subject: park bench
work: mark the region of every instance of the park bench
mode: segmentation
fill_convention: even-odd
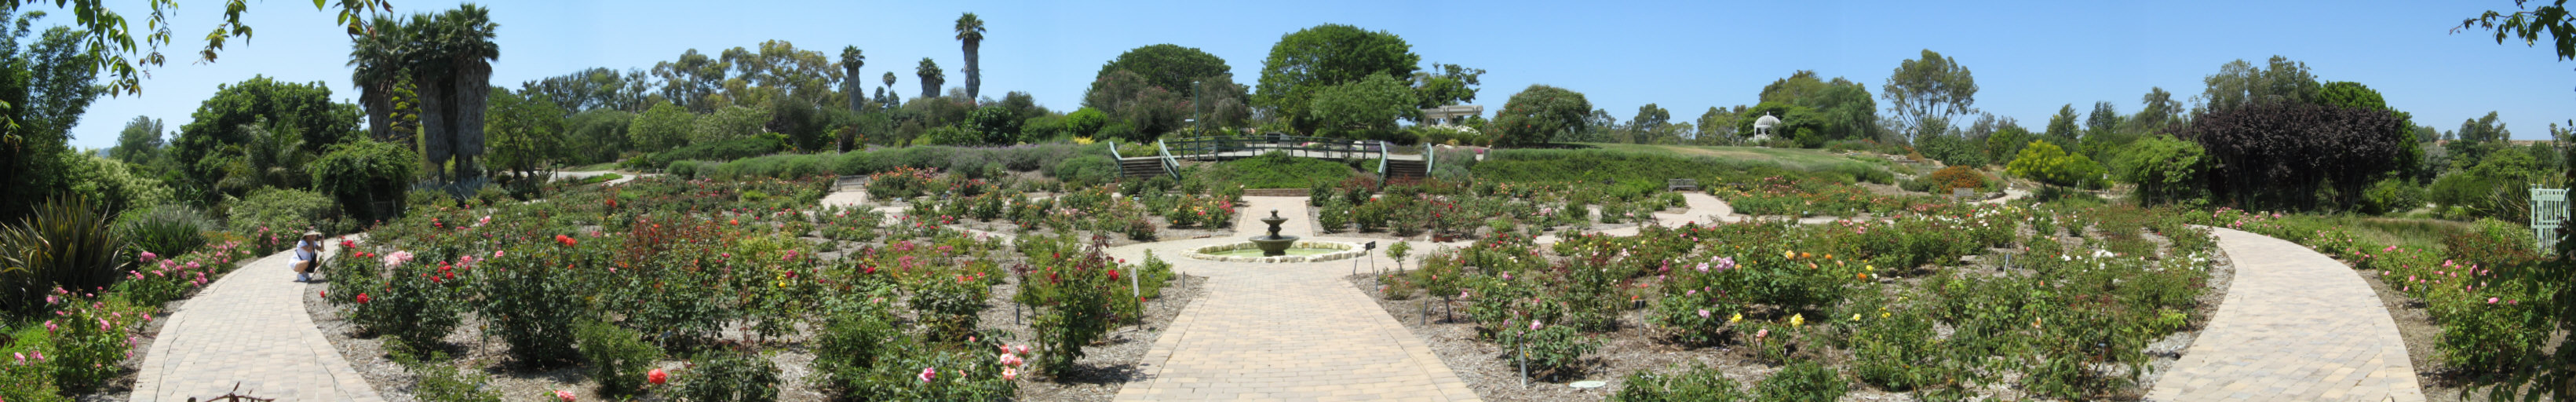
[[[1667,185],[1667,191],[1674,191],[1686,189],[1697,192],[1700,188],[1695,179],[1687,178],[1677,178],[1675,179],[1669,179]]]

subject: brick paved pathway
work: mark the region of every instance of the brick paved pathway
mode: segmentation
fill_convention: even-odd
[[[1257,219],[1275,209],[1291,220],[1283,225],[1282,234],[1313,238],[1304,197],[1245,197],[1244,218],[1238,220],[1236,236],[1133,245],[1110,250],[1113,255],[1137,262],[1147,249],[1173,263],[1180,272],[1209,278],[1207,295],[1193,302],[1155,342],[1138,369],[1145,377],[1122,388],[1117,401],[1200,400],[1266,400],[1471,401],[1479,398],[1417,337],[1407,331],[1369,297],[1342,278],[1353,270],[1352,260],[1297,264],[1224,263],[1178,258],[1179,250],[1237,241],[1267,230]],[[1378,266],[1392,267],[1392,260],[1376,255]],[[1337,239],[1362,243],[1372,239]]]
[[[2235,264],[2235,278],[2214,318],[2177,363],[2159,379],[2146,398],[2156,401],[2282,400],[2313,401],[2424,401],[2405,345],[2391,317],[2368,284],[2345,265],[2294,243],[2247,232],[2213,227],[2218,243]]]
[[[172,402],[225,395],[238,381],[241,391],[252,396],[287,401],[383,401],[372,387],[350,366],[311,321],[301,300],[306,284],[292,282],[291,250],[255,260],[214,282],[166,319],[141,367],[130,400],[138,402]],[[336,250],[338,240],[331,239],[326,250]]]

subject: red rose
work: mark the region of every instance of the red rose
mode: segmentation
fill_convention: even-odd
[[[372,299],[369,295],[365,293],[361,293],[355,297],[356,302],[363,304],[367,303]]]

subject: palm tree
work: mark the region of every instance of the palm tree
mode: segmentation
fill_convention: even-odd
[[[490,90],[491,60],[498,58],[499,48],[493,41],[497,24],[490,21],[488,9],[469,4],[439,15],[420,14],[413,17],[412,34],[418,49],[404,59],[421,100],[420,110],[427,162],[434,167],[444,166],[453,158],[454,172],[439,168],[441,177],[452,181],[475,175],[474,157],[483,154],[483,118]]]
[[[925,57],[917,64],[916,72],[922,91],[921,98],[931,98],[940,96],[938,90],[945,81],[944,73],[931,58]]]
[[[862,83],[864,78],[860,77],[860,70],[863,66],[866,58],[861,50],[853,46],[845,46],[841,55],[841,65],[844,70],[844,78],[845,94],[848,100],[849,109],[854,112],[861,109],[865,100],[865,89]]]
[[[395,90],[403,75],[404,59],[413,48],[410,33],[401,20],[377,16],[353,42],[347,66],[353,67],[352,82],[361,92],[359,103],[368,115],[370,136],[381,141],[409,144],[410,138],[396,138],[392,129],[394,109],[393,99]]]
[[[963,72],[965,76],[964,83],[969,103],[978,98],[980,82],[979,53],[980,42],[984,39],[984,23],[974,13],[968,12],[961,15],[955,22],[956,39],[962,42],[965,65]]]

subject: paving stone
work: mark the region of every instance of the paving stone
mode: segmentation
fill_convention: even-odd
[[[2250,400],[2352,400],[2409,402],[2425,400],[2392,317],[2363,278],[2341,263],[2294,243],[2238,230],[2212,228],[2221,246],[2236,266],[2234,281],[2204,332],[2146,396],[2151,401]]]
[[[237,382],[245,395],[281,400],[379,402],[383,400],[331,345],[308,316],[301,297],[307,286],[292,281],[292,250],[257,259],[214,282],[166,318],[140,368],[130,400],[138,402],[177,402],[194,398],[205,400],[231,392]],[[338,239],[326,239],[326,251],[337,250]]]

